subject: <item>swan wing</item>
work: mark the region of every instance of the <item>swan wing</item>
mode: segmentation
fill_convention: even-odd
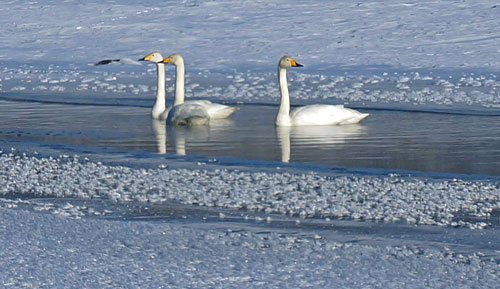
[[[347,108],[342,105],[309,105],[300,107],[292,111],[290,115],[292,125],[335,125],[352,124],[357,123],[368,116],[368,114],[361,113],[353,109]]]
[[[167,119],[166,120],[168,124],[175,125],[183,125],[192,126],[205,125],[209,123],[210,117],[207,111],[204,107],[197,104],[184,103],[173,107],[168,111]]]
[[[207,100],[197,100],[193,101],[187,101],[184,103],[195,104],[199,105],[205,108],[210,116],[211,119],[223,119],[228,117],[234,112],[239,109],[238,108],[225,105],[216,103],[213,103]]]

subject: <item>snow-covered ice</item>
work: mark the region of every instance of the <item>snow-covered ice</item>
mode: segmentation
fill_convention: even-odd
[[[312,67],[322,66],[326,67],[380,65],[415,68],[488,68],[494,70],[500,68],[498,45],[500,21],[498,17],[498,4],[494,1],[422,1],[405,3],[395,0],[381,2],[323,1],[246,1],[143,1],[139,4],[135,1],[88,1],[84,3],[75,0],[62,2],[52,1],[35,1],[28,3],[18,0],[3,6],[0,11],[2,35],[1,59],[24,63],[38,61],[55,63],[68,62],[77,63],[81,62],[90,63],[105,57],[128,57],[135,59],[151,50],[182,52],[193,66],[205,69],[261,66],[274,67],[281,54],[288,53],[301,58]]]
[[[500,107],[498,71],[500,67],[498,45],[499,36],[496,27],[500,26],[497,3],[493,1],[431,1],[404,3],[399,1],[369,2],[335,1],[316,1],[305,3],[294,1],[266,1],[262,2],[224,1],[142,2],[139,6],[135,1],[105,2],[95,1],[79,4],[74,1],[56,2],[48,1],[34,2],[12,1],[0,10],[1,37],[0,58],[4,66],[0,76],[0,91],[9,94],[61,94],[74,93],[123,95],[132,94],[146,94],[154,90],[154,71],[143,66],[117,65],[113,68],[88,66],[104,58],[137,59],[152,51],[165,53],[180,52],[186,58],[188,77],[187,93],[200,98],[213,98],[239,102],[277,103],[275,67],[279,57],[286,53],[291,54],[307,66],[295,72],[297,82],[292,84],[294,103],[305,103],[318,100],[336,103],[354,103],[368,107],[392,104],[411,106],[431,103],[443,107],[451,105],[470,105],[493,108]]]
[[[500,195],[498,181],[430,180],[389,175],[384,177],[350,176],[326,176],[313,173],[282,172],[278,169],[263,171],[210,168],[202,169],[183,169],[166,167],[146,168],[109,165],[84,158],[65,156],[57,157],[26,156],[20,153],[3,153],[0,158],[1,172],[0,226],[2,278],[1,283],[6,287],[87,287],[252,287],[269,288],[296,287],[332,287],[413,288],[432,287],[453,288],[457,286],[495,288],[499,277],[498,246],[488,242],[490,248],[487,252],[472,238],[472,247],[463,252],[455,242],[439,244],[435,241],[419,241],[397,244],[385,243],[378,237],[361,245],[349,238],[339,241],[324,229],[337,217],[393,222],[404,221],[411,223],[493,230],[490,238],[494,243],[497,223],[493,229],[488,229],[491,212],[498,211]],[[284,231],[263,227],[259,230],[248,230],[242,225],[214,227],[195,223],[162,222],[161,214],[152,219],[161,222],[130,221],[130,213],[125,213],[125,219],[105,220],[102,216],[113,215],[113,208],[74,204],[74,200],[111,200],[122,210],[137,203],[162,205],[179,203],[242,209],[256,221],[272,224],[281,217],[269,213],[294,214],[298,225],[313,217],[325,219],[322,229],[315,233],[310,229],[298,234],[296,230]],[[267,217],[251,216],[252,211],[265,212]],[[232,216],[219,212],[218,217],[222,220]],[[393,237],[400,228],[389,234]]]
[[[161,168],[153,169],[112,166],[71,157],[52,158],[40,158],[3,152],[0,156],[1,179],[0,184],[0,195],[15,196],[95,198],[104,198],[119,201],[135,201],[157,203],[173,201],[202,206],[213,206],[285,214],[304,217],[342,217],[365,220],[404,221],[413,224],[429,224],[447,226],[468,226],[472,228],[481,228],[489,225],[485,222],[493,211],[500,209],[500,187],[498,182],[478,181],[421,179],[389,175],[382,177],[334,176],[323,176],[315,173],[261,172],[220,169],[179,169]],[[474,218],[467,220],[454,221],[462,214]]]
[[[500,209],[500,185],[497,177],[433,176],[386,173],[342,173],[255,165],[250,162],[231,167],[170,159],[153,162],[132,157],[113,163],[113,155],[87,153],[87,157],[60,155],[55,144],[42,155],[34,151],[45,145],[2,138],[0,146],[0,285],[6,288],[252,288],[497,288],[499,279],[498,217]],[[291,54],[306,66],[289,74],[292,104],[324,103],[347,104],[366,109],[390,109],[498,116],[500,105],[499,5],[494,1],[327,1],[148,1],[9,1],[0,7],[0,100],[10,100],[9,106],[0,106],[0,114],[23,113],[29,118],[31,112],[5,109],[17,102],[39,105],[54,103],[62,105],[126,106],[130,109],[149,107],[155,92],[154,67],[134,62],[149,52],[182,53],[187,63],[186,93],[191,97],[230,103],[277,104],[276,61],[284,54]],[[203,220],[211,209],[218,218],[211,226],[188,215],[185,222],[173,221],[165,216],[182,206],[201,210]],[[387,238],[375,233],[346,235],[335,229],[355,223],[390,231]],[[132,218],[133,206],[158,206],[163,213],[151,219]],[[104,58],[122,59],[121,64],[93,66]],[[172,95],[172,69],[167,70],[167,95]],[[434,232],[413,238],[409,231],[425,229]],[[279,218],[305,226],[281,227]],[[492,142],[497,141],[498,127],[491,125]],[[246,219],[254,220],[260,228],[247,228]],[[19,130],[13,122],[11,136]],[[124,216],[112,218],[119,210]],[[321,219],[321,226],[311,225]]]
[[[412,246],[373,246],[335,242],[316,236],[300,236],[277,233],[205,229],[194,226],[152,222],[127,222],[87,219],[83,221],[21,211],[0,209],[0,241],[2,245],[0,252],[0,284],[5,288],[203,288],[211,287],[237,288],[326,288],[331,287],[354,288],[364,287],[377,288],[421,288],[425,287],[444,288],[466,287],[471,288],[495,288],[498,281],[499,268],[496,262],[479,254],[467,255],[458,254],[450,250],[423,249]]]

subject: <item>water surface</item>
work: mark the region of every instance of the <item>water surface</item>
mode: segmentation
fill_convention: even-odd
[[[230,120],[213,121],[209,127],[167,127],[164,123],[150,120],[148,108],[139,107],[50,104],[28,102],[0,101],[0,138],[8,140],[30,141],[40,143],[78,145],[83,149],[90,148],[143,152],[162,154],[186,155],[212,157],[231,157],[245,161],[260,160],[354,168],[376,168],[392,170],[413,170],[418,171],[472,174],[500,176],[500,116],[491,116],[374,110],[367,110],[371,115],[359,125],[288,128],[276,128],[273,121],[278,107],[270,105],[242,105]]]

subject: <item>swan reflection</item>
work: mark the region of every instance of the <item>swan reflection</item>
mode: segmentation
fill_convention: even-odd
[[[176,155],[181,156],[186,156],[186,143],[207,143],[207,140],[211,137],[211,132],[217,129],[217,124],[212,128],[209,126],[199,126],[187,127],[183,126],[179,127],[171,126],[166,125],[165,121],[154,119],[152,119],[152,128],[156,141],[156,146],[158,154],[164,154],[168,153],[169,147],[173,147]],[[228,120],[219,120],[223,122]],[[218,120],[215,124],[219,122]]]
[[[166,154],[167,151],[166,146],[167,139],[166,134],[166,125],[165,121],[156,119],[152,119],[152,129],[156,139],[157,147],[157,152],[160,154]]]
[[[351,125],[333,126],[276,126],[276,134],[281,150],[281,161],[287,163],[290,161],[291,149],[291,142],[293,139],[294,146],[301,147],[311,153],[318,149],[333,147],[345,144],[352,140],[359,139],[366,133],[366,129],[362,125],[356,124]]]
[[[186,146],[185,135],[185,131],[186,127],[173,127],[167,126],[165,121],[163,120],[152,119],[152,128],[156,139],[157,149],[158,154],[167,154],[167,143],[169,142],[173,143],[175,150],[175,154],[182,156],[186,155],[186,151],[185,144]]]

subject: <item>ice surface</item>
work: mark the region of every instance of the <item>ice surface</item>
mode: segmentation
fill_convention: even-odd
[[[184,53],[190,64],[205,69],[261,66],[274,68],[280,56],[286,53],[294,55],[313,67],[328,66],[385,65],[399,67],[491,68],[496,71],[500,66],[498,51],[499,28],[498,7],[496,1],[422,1],[406,4],[394,0],[381,2],[323,1],[309,1],[305,4],[298,1],[172,1],[162,2],[147,0],[139,4],[135,1],[88,1],[84,4],[74,1],[34,1],[29,3],[19,0],[11,1],[0,10],[0,23],[3,47],[0,51],[0,59],[20,62],[45,61],[56,62],[93,63],[100,59],[128,57],[136,59],[153,50]]]
[[[282,1],[248,2],[240,1],[146,2],[139,5],[134,1],[106,2],[93,1],[84,5],[69,0],[63,3],[13,1],[0,10],[1,38],[0,58],[4,67],[0,74],[0,91],[10,94],[32,92],[117,94],[154,95],[154,72],[151,66],[147,73],[146,66],[124,65],[97,67],[92,65],[102,59],[120,59],[130,63],[149,52],[157,50],[165,54],[180,52],[186,58],[188,77],[187,92],[190,96],[232,101],[277,103],[278,95],[275,72],[277,59],[285,53],[291,54],[307,65],[290,80],[293,103],[321,102],[348,103],[370,106],[388,103],[400,103],[406,106],[431,103],[443,106],[455,104],[500,108],[498,40],[499,9],[494,1],[427,1],[403,5],[398,1],[385,1],[380,3],[343,1],[313,1],[306,4]]]
[[[269,169],[262,171],[251,169],[206,168],[188,164],[186,168],[125,166],[112,165],[72,156],[56,158],[1,152],[0,163],[0,287],[11,288],[162,288],[253,287],[272,288],[497,288],[499,279],[498,251],[492,260],[477,251],[464,255],[442,246],[429,247],[362,244],[329,241],[318,234],[313,237],[277,233],[270,229],[259,233],[243,231],[221,230],[162,222],[114,221],[90,218],[107,213],[67,202],[59,205],[29,200],[36,197],[116,200],[118,205],[137,202],[163,204],[176,201],[201,207],[223,207],[236,210],[285,214],[306,218],[373,220],[445,227],[484,228],[495,231],[500,203],[500,185],[494,180],[437,179],[392,175],[329,175]],[[128,65],[149,52],[182,53],[187,61],[187,92],[189,97],[231,102],[258,103],[277,103],[276,62],[283,54],[291,54],[307,66],[289,73],[292,104],[319,103],[349,103],[358,107],[457,112],[497,115],[500,107],[499,6],[495,1],[421,1],[417,2],[385,1],[238,1],[102,1],[30,1],[12,0],[0,7],[0,99],[22,100],[75,104],[144,106],[155,95],[154,68],[150,66]],[[101,59],[123,59],[124,65],[94,66]],[[168,93],[173,95],[170,69],[167,73]]]
[[[320,74],[306,74],[293,71],[290,77],[291,100],[294,105],[315,103],[338,104],[348,103],[357,107],[374,108],[396,108],[408,110],[435,111],[483,111],[490,113],[500,108],[500,82],[495,74],[482,74],[478,76],[468,73],[463,73],[456,77],[443,79],[443,76],[435,76],[428,72],[425,80],[416,72],[403,72],[392,75],[360,75],[340,76]],[[83,96],[87,103],[114,104],[125,98],[133,96],[152,101],[156,88],[155,71],[144,66],[123,68],[118,69],[106,67],[95,70],[84,67],[69,71],[63,68],[51,68],[47,73],[27,65],[14,69],[4,69],[4,73],[0,73],[1,87],[0,99],[35,100],[43,101],[49,99],[62,103],[79,103],[75,96]],[[190,98],[232,103],[256,103],[277,104],[279,100],[279,93],[275,74],[271,73],[239,72],[217,73],[202,72],[187,74],[186,92]],[[173,80],[167,75],[167,102],[173,101]],[[401,82],[401,78],[411,77],[409,81]]]
[[[133,201],[160,203],[174,200],[182,203],[203,206],[211,206],[286,214],[304,217],[341,217],[365,220],[382,220],[387,222],[404,221],[409,223],[448,226],[467,226],[473,228],[485,228],[492,211],[500,209],[500,188],[498,182],[420,179],[390,175],[381,177],[361,176],[324,176],[314,173],[266,172],[223,169],[172,169],[164,167],[153,169],[111,166],[98,162],[81,160],[77,157],[39,158],[3,152],[0,156],[0,194],[8,196],[70,197],[81,198],[103,198],[121,201]],[[463,215],[476,218],[454,220]]]
[[[0,208],[0,266],[2,270],[0,285],[6,288],[203,288],[211,287],[224,288],[331,288],[335,287],[350,288],[368,287],[373,288],[454,288],[458,287],[479,288],[497,288],[499,268],[496,262],[479,254],[463,255],[448,249],[419,248],[414,246],[375,246],[333,242],[320,236],[297,236],[278,233],[205,229],[176,224],[141,222],[127,222],[87,219],[83,221],[37,213]]]

